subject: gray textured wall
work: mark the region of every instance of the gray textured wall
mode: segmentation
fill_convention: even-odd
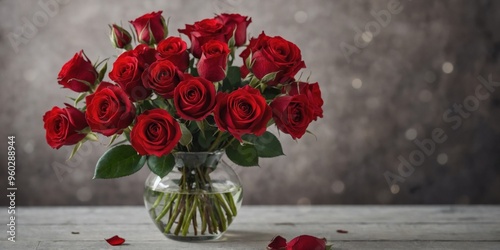
[[[391,20],[377,32],[371,11],[388,10],[388,0],[358,1],[331,1],[325,0],[305,1],[267,0],[255,1],[229,0],[195,1],[176,0],[162,1],[60,1],[59,9],[47,16],[38,1],[1,0],[0,5],[0,51],[1,99],[0,138],[5,141],[7,135],[16,134],[18,202],[22,205],[141,204],[143,182],[148,173],[147,167],[134,176],[113,180],[91,180],[95,163],[105,148],[103,144],[88,147],[72,161],[66,162],[70,149],[52,150],[45,143],[41,115],[55,105],[62,105],[70,91],[58,88],[56,77],[60,68],[76,51],[83,49],[92,60],[116,54],[109,42],[107,23],[123,23],[147,12],[161,10],[169,17],[172,34],[185,24],[209,17],[218,12],[239,12],[254,18],[248,32],[254,36],[264,30],[271,35],[280,35],[300,46],[307,67],[305,76],[312,72],[311,80],[320,82],[325,102],[323,119],[312,124],[310,129],[319,137],[305,136],[298,144],[285,135],[280,137],[287,157],[262,161],[261,168],[236,169],[245,185],[245,204],[444,203],[500,203],[500,118],[500,89],[475,104],[475,89],[481,84],[477,77],[499,81],[500,34],[498,29],[500,22],[500,1],[417,1],[401,0],[402,12],[391,15]],[[386,170],[398,174],[399,157],[419,156],[413,140],[431,138],[434,128],[441,128],[448,137],[411,173],[397,179],[404,181],[390,187],[384,177]],[[461,117],[446,110],[465,101],[471,111]],[[0,162],[6,166],[6,143],[0,143]],[[366,25],[371,26],[373,34],[356,34],[356,27],[364,30]],[[354,53],[346,57],[340,45],[350,45]],[[1,189],[5,190],[6,169],[0,171]],[[21,29],[26,22],[35,23],[37,30]],[[17,46],[12,40],[16,32],[24,37]],[[443,114],[460,118],[460,122],[443,120]],[[6,204],[4,195],[1,204]]]

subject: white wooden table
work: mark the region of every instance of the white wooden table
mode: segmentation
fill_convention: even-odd
[[[500,249],[500,206],[311,206],[307,207],[277,206],[244,206],[228,231],[220,240],[200,243],[185,243],[168,240],[155,228],[143,207],[21,207],[17,209],[16,243],[8,242],[5,235],[0,241],[0,249],[80,249],[84,250],[95,249],[166,249],[170,250],[181,249],[265,249],[269,241],[278,234],[290,239],[301,234],[309,234],[327,238],[333,249]],[[117,235],[126,239],[126,245],[115,247],[110,246],[102,239]],[[0,221],[6,229],[7,216],[4,212]],[[337,229],[348,230],[347,234],[336,233]]]

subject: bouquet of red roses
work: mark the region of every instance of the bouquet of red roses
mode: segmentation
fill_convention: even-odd
[[[114,62],[108,76],[111,81],[103,81],[107,71],[107,60],[93,64],[83,51],[78,52],[62,67],[57,79],[59,84],[80,94],[73,99],[73,104],[53,108],[43,116],[47,143],[53,148],[57,149],[65,145],[74,145],[73,154],[87,141],[98,141],[100,135],[110,137],[110,147],[97,163],[94,178],[115,178],[133,174],[147,164],[151,171],[161,177],[166,175],[175,167],[173,152],[208,152],[224,150],[231,161],[241,166],[257,166],[259,157],[275,157],[283,154],[280,141],[266,129],[274,123],[280,131],[298,139],[306,133],[308,125],[322,115],[322,102],[319,84],[306,82],[296,78],[298,71],[305,67],[300,50],[295,44],[278,36],[269,36],[262,32],[258,37],[247,40],[247,27],[251,22],[250,18],[236,14],[222,14],[187,25],[178,31],[185,35],[190,45],[179,36],[168,36],[167,24],[160,11],[144,15],[130,22],[135,30],[132,34],[118,25],[111,25],[111,40],[114,46],[122,50]],[[243,65],[233,65],[238,49]],[[125,136],[122,141],[114,141],[121,136]],[[137,47],[132,45],[133,40],[138,42]]]

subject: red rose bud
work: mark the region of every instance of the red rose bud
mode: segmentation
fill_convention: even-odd
[[[170,99],[174,97],[174,90],[179,83],[183,78],[183,74],[171,61],[167,60],[158,60],[149,66],[146,71],[142,74],[142,81],[145,87],[153,90],[157,94],[162,97],[166,99]]]
[[[101,133],[106,136],[110,136],[114,134],[121,134],[125,128],[127,128],[132,122],[135,117],[136,110],[132,102],[124,91],[120,87],[107,82],[101,82],[94,93],[86,97],[86,102],[87,106],[86,113],[86,119],[92,131]]]
[[[216,90],[213,83],[201,77],[189,77],[180,83],[175,89],[174,96],[174,102],[178,115],[182,118],[188,120],[195,120],[199,121],[204,119],[212,112],[216,102]]]
[[[278,128],[283,132],[291,135],[293,139],[300,139],[305,133],[309,124],[310,124],[314,117],[313,114],[314,111],[310,104],[306,95],[300,94],[301,95],[288,96],[284,96],[278,97],[272,101],[270,105],[272,109],[273,115],[274,120]]]
[[[317,120],[318,117],[323,118],[323,112],[322,107],[324,102],[321,96],[321,93],[318,82],[310,84],[303,82],[295,82],[291,84],[284,87],[283,92],[291,96],[302,94],[306,95],[314,111],[314,120]]]
[[[168,37],[167,39],[163,40],[158,44],[157,49],[158,54],[157,55],[157,59],[166,59],[170,61],[179,68],[182,72],[186,71],[189,66],[189,54],[187,51],[187,44],[181,38],[177,37]]]
[[[223,24],[226,30],[226,40],[230,40],[234,33],[235,45],[237,48],[245,44],[246,40],[247,30],[248,25],[250,24],[252,20],[246,16],[243,16],[239,14],[219,14],[216,18],[220,20]]]
[[[287,244],[286,250],[325,250],[326,248],[326,239],[321,239],[313,236],[307,235],[302,235],[293,239],[289,242]]]
[[[186,25],[186,29],[179,29],[178,31],[188,36],[191,41],[191,46],[190,51],[194,57],[199,58],[201,57],[202,51],[201,47],[206,43],[211,40],[216,40],[227,43],[226,34],[227,30],[225,29],[223,24],[221,20],[214,18],[210,19],[205,19],[194,23],[194,25]]]
[[[137,120],[130,134],[131,144],[140,155],[154,155],[158,157],[169,154],[179,141],[181,137],[181,131],[179,123],[165,110],[161,109],[153,109],[146,111],[137,117]]]
[[[226,43],[215,40],[205,43],[202,47],[202,55],[197,65],[197,69],[200,76],[208,80],[213,82],[217,82],[223,80],[226,75],[227,63],[227,59],[230,52],[228,45]]]
[[[265,99],[258,90],[247,85],[228,94],[222,92],[217,95],[216,105],[214,109],[214,115],[216,123],[220,131],[227,131],[240,141],[243,134],[254,134],[258,136],[262,135],[266,130],[268,121],[272,118],[272,112]]]
[[[57,149],[64,145],[72,145],[77,143],[87,136],[86,135],[78,132],[82,130],[88,126],[85,118],[85,114],[71,105],[66,104],[66,108],[53,107],[50,111],[46,112],[43,117],[44,125],[46,132],[46,141],[52,148]]]
[[[265,76],[270,73],[278,72],[274,80],[266,83],[271,86],[274,86],[280,83],[284,83],[293,79],[295,75],[300,69],[305,68],[305,64],[302,59],[300,49],[294,44],[278,36],[274,37],[268,37],[264,32],[257,38],[252,38],[249,45],[240,55],[245,63],[247,59],[251,54],[253,64],[251,70],[258,79],[261,79]],[[249,71],[244,64],[241,70],[244,78]]]
[[[121,27],[115,24],[111,25],[113,26],[110,26],[111,30],[110,33],[110,37],[111,41],[116,48],[124,49],[130,50],[131,46],[130,44],[132,39],[130,33]]]
[[[162,10],[157,12],[153,12],[144,15],[130,22],[133,26],[136,32],[139,42],[150,45],[155,44],[165,38],[168,34],[168,29],[165,21],[161,14],[162,14]]]
[[[75,54],[74,57],[64,64],[58,75],[58,83],[64,87],[64,88],[68,88],[76,92],[85,92],[90,90],[90,86],[93,86],[98,76],[97,72],[90,61],[83,52],[82,50]]]
[[[117,83],[133,101],[144,100],[151,94],[151,90],[144,87],[141,77],[144,70],[150,63],[156,60],[155,56],[156,50],[143,47],[147,45],[140,45],[133,50],[122,53],[113,64],[113,68],[109,74],[110,79]]]

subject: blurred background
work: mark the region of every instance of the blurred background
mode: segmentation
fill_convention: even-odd
[[[455,204],[500,203],[500,31],[500,2],[491,0],[470,1],[464,0],[433,1],[387,0],[358,1],[346,0],[293,1],[289,0],[131,1],[92,1],[51,0],[29,1],[0,0],[0,22],[1,128],[0,158],[4,166],[0,172],[1,189],[6,190],[7,135],[16,135],[17,163],[17,202],[21,205],[101,205],[142,204],[143,183],[150,170],[144,168],[136,175],[114,180],[92,180],[95,163],[106,148],[107,141],[87,145],[71,160],[66,162],[72,147],[53,150],[45,143],[42,115],[54,106],[60,106],[74,93],[57,85],[56,79],[61,66],[82,48],[92,61],[114,56],[118,53],[109,42],[107,25],[113,23],[127,25],[128,21],[151,11],[163,10],[163,15],[170,18],[170,35],[178,35],[177,29],[205,18],[213,17],[214,13],[236,12],[253,17],[248,31],[252,37],[264,31],[271,36],[279,35],[299,46],[307,66],[304,76],[311,74],[310,81],[320,83],[324,102],[324,118],[312,123],[310,129],[316,136],[306,135],[297,143],[284,133],[280,137],[286,157],[261,160],[261,168],[236,168],[244,186],[244,204]],[[3,194],[0,205],[7,205]]]

